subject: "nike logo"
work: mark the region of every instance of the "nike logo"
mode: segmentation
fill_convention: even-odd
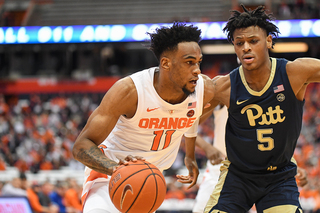
[[[236,104],[239,105],[249,100],[250,99],[245,99],[247,100],[241,101],[237,100]]]
[[[130,191],[132,195],[133,194],[133,190],[131,185],[129,184],[127,184],[124,188],[122,194],[121,193],[120,203],[120,207],[122,210],[123,203],[127,193]]]
[[[158,108],[153,108],[151,109],[147,108],[147,112],[149,112],[159,109],[161,107],[156,107]]]

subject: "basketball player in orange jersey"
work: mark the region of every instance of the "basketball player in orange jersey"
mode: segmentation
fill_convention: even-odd
[[[276,58],[270,58],[269,51],[273,46],[273,37],[277,37],[279,29],[272,21],[272,14],[267,14],[262,6],[258,7],[254,10],[248,10],[242,5],[244,12],[232,11],[232,15],[226,24],[224,30],[227,34],[228,39],[234,46],[235,52],[242,65],[225,76],[219,76],[214,79],[215,96],[213,101],[219,101],[228,107],[228,120],[226,126],[226,135],[225,139],[226,145],[227,159],[221,168],[221,174],[217,185],[211,195],[204,212],[209,213],[224,212],[235,213],[247,212],[255,204],[258,213],[271,213],[276,212],[291,213],[302,212],[299,200],[299,191],[294,177],[297,173],[297,165],[292,157],[301,130],[304,98],[305,91],[309,83],[320,82],[320,60],[312,58],[299,58],[293,61]]]
[[[195,158],[195,137],[197,133],[197,128],[190,128],[197,125],[198,119],[202,113],[204,103],[208,103],[213,97],[214,92],[212,80],[208,77],[200,74],[200,64],[202,60],[202,54],[199,45],[201,31],[196,26],[179,23],[175,23],[170,27],[160,27],[153,33],[149,33],[151,40],[151,49],[159,61],[159,66],[151,68],[135,73],[116,82],[105,95],[100,104],[91,115],[75,142],[73,149],[74,158],[86,165],[82,199],[84,213],[111,213],[118,212],[110,200],[108,192],[108,183],[111,175],[119,165],[138,159],[144,159],[155,165],[162,171],[169,168],[175,160],[180,144],[182,136],[186,136],[186,149],[185,164],[189,172],[189,175],[177,175],[178,181],[190,184],[189,188],[196,184],[197,178],[199,173]]]

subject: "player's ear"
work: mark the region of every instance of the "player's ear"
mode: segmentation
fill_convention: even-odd
[[[266,40],[267,44],[267,48],[270,49],[272,49],[272,36],[270,35],[268,35]]]
[[[171,60],[167,57],[162,57],[160,61],[160,66],[165,69],[169,69],[171,65]]]

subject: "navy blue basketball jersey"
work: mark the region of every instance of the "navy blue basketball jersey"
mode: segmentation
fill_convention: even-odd
[[[287,60],[271,58],[272,62],[271,74],[267,83],[263,89],[258,92],[251,89],[246,82],[243,71],[241,66],[234,70],[230,73],[231,87],[229,114],[226,129],[226,144],[228,160],[231,162],[230,167],[230,171],[235,170],[242,173],[259,174],[273,174],[283,170],[286,166],[291,165],[290,176],[294,175],[296,171],[296,166],[293,162],[292,158],[301,129],[303,108],[304,101],[299,101],[296,97],[291,87],[286,71]]]

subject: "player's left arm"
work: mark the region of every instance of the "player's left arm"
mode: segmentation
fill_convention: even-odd
[[[178,181],[182,183],[190,183],[189,187],[187,188],[190,188],[196,184],[199,173],[199,171],[196,160],[195,155],[195,147],[198,127],[199,123],[199,118],[188,131],[184,134],[185,138],[186,150],[186,155],[184,161],[187,168],[189,172],[189,175],[185,176],[186,175],[177,175]],[[213,108],[212,104],[208,105],[207,104],[213,99],[214,95],[214,85],[212,80],[207,76],[202,74],[202,76],[204,83],[204,87],[203,108],[203,113],[206,108]]]
[[[178,182],[185,183],[190,183],[190,185],[188,187],[188,189],[195,185],[197,183],[197,179],[199,174],[199,170],[197,164],[195,156],[195,145],[196,137],[185,137],[186,155],[184,161],[187,168],[189,172],[189,175],[185,176],[186,175],[176,175],[177,179],[178,177]]]
[[[198,131],[199,119],[197,119],[194,123],[192,127],[186,132],[184,133],[185,141],[186,152],[184,161],[185,165],[189,172],[189,175],[185,176],[186,175],[176,175],[177,179],[178,177],[178,182],[185,183],[190,183],[188,189],[195,185],[197,183],[197,179],[199,174],[199,170],[197,164],[195,155],[195,151],[196,139]]]

